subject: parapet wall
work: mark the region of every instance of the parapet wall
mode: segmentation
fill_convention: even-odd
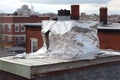
[[[0,65],[0,75],[0,80],[31,80],[120,80],[120,56],[108,56],[110,57],[99,58],[92,60],[86,60],[74,61],[62,62],[56,63],[57,60],[53,60],[55,62],[53,63],[51,62],[51,65],[50,63],[43,65],[36,65],[35,67],[35,62],[33,66],[28,66],[29,69],[30,67],[30,73],[27,73],[32,77],[28,78],[24,78],[18,74],[11,74],[12,72],[12,70],[10,70],[10,73],[1,70],[3,65],[4,67],[7,61],[7,59],[2,66]],[[20,66],[23,67],[28,64],[26,63],[27,64],[21,66],[21,62],[19,65],[16,58],[16,63],[11,63],[12,61],[8,63],[12,66],[16,64],[19,67],[15,67],[13,71],[17,70],[22,71],[18,73],[27,72],[23,70],[19,70]],[[38,59],[34,61],[39,61],[37,62],[41,63]],[[46,58],[46,61],[44,59],[43,61],[46,62],[48,60]],[[18,61],[22,62],[22,60],[18,59]],[[3,61],[0,61],[0,64],[3,64],[2,63]],[[48,62],[53,61],[51,60],[49,60]],[[27,62],[27,60],[25,59],[26,61],[24,62]],[[28,59],[29,65],[30,63]],[[42,59],[40,59],[41,61],[43,60]],[[27,69],[27,66],[26,67]]]
[[[76,69],[70,70],[70,72],[67,72],[62,74],[59,72],[61,74],[55,75],[54,75],[42,78],[36,78],[33,80],[120,80],[120,68],[119,70],[120,66],[120,62],[110,62],[112,63],[101,64],[92,66],[84,67]],[[56,74],[58,73],[53,73]],[[64,70],[63,72],[65,72]]]
[[[100,43],[100,48],[103,49],[111,49],[120,51],[120,44],[119,46],[120,38],[120,29],[98,29],[98,35]],[[109,27],[108,26],[108,28],[109,28]]]

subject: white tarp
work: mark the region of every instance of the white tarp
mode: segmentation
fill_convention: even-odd
[[[59,21],[47,20],[42,22],[42,31],[43,37],[44,43],[45,41],[46,43],[44,36],[47,31],[51,31],[49,33],[49,46],[48,51],[45,43],[44,44],[44,46],[39,50],[37,52],[25,55],[24,57],[29,58],[40,58],[47,57],[61,59],[91,59],[95,58],[95,56],[99,50],[99,40],[97,34],[97,23],[95,22],[81,22],[77,20],[75,22],[74,20],[68,21]],[[20,56],[19,54],[18,56]]]
[[[92,59],[95,57],[93,56],[95,53],[96,55],[99,50],[99,40],[97,34],[97,26],[96,22],[88,22],[72,21],[43,21],[42,23],[43,25],[42,32],[45,33],[49,30],[50,31],[49,36],[49,48],[47,52],[48,55],[53,58],[68,59],[79,59],[84,57],[86,59]],[[86,55],[87,54],[89,55]]]

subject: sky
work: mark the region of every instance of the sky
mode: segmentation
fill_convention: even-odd
[[[73,4],[79,4],[80,6],[80,12],[84,12],[88,14],[99,14],[99,8],[102,7],[107,7],[108,9],[108,13],[111,14],[120,14],[120,9],[119,4],[120,6],[120,0],[1,0],[0,5],[0,12],[2,13],[6,12],[7,13],[12,13],[17,9],[21,7],[23,5],[28,5],[30,9],[32,5],[34,7],[34,11],[36,11],[40,13],[49,13],[47,12],[57,13],[57,10],[63,9],[67,9],[70,10],[70,5]]]

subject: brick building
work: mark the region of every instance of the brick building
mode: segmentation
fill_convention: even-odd
[[[41,33],[41,29],[42,27],[41,23],[35,24],[37,23],[33,24],[27,24],[25,25],[26,29],[26,45],[27,43],[26,48],[26,53],[35,52],[36,51],[43,46],[43,39]]]
[[[1,39],[0,39],[2,43],[10,43],[15,46],[24,45],[25,44],[26,36],[26,30],[24,26],[24,24],[29,23],[37,23],[42,21],[43,20],[48,20],[49,18],[50,17],[46,17],[32,16],[4,16],[0,18],[0,35]]]
[[[118,23],[114,23],[111,25],[103,26],[99,26],[98,29],[98,34],[100,42],[100,48],[105,49],[111,49],[116,50],[120,50],[120,43],[119,45],[120,41],[120,24]]]
[[[120,50],[120,44],[119,46],[120,38],[120,24],[118,23],[113,23],[109,24],[107,18],[108,18],[107,9],[106,7],[101,7],[100,10],[100,25],[98,27],[98,34],[100,42],[100,48],[105,49],[107,49]]]

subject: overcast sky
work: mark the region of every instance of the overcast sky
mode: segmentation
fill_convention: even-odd
[[[25,4],[30,6],[29,7],[30,9],[32,5],[33,6],[35,11],[39,12],[40,13],[52,12],[57,13],[57,10],[60,9],[70,9],[70,5],[73,4],[79,4],[80,6],[80,12],[86,12],[88,14],[96,13],[99,14],[99,9],[101,6],[106,7],[108,7],[109,14],[120,14],[120,9],[119,4],[120,6],[120,0],[1,0],[0,3],[0,12],[13,13],[16,9],[21,7],[21,6]]]

